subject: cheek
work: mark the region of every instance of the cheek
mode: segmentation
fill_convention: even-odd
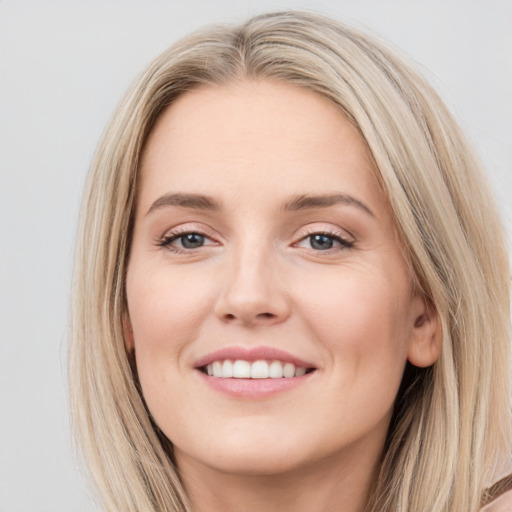
[[[194,400],[188,388],[182,385],[187,369],[184,363],[186,351],[192,341],[198,337],[206,316],[213,308],[211,299],[214,295],[206,285],[209,281],[198,273],[197,278],[191,276],[190,272],[184,272],[167,266],[149,271],[132,260],[127,277],[127,291],[128,307],[132,328],[138,376],[146,403],[155,421],[160,425],[180,425],[182,418],[174,412],[185,410]]]
[[[191,340],[196,339],[203,324],[204,319],[212,309],[211,290],[205,285],[208,281],[201,277],[191,278],[190,273],[164,267],[160,270],[145,272],[144,268],[135,264],[129,268],[127,279],[127,294],[129,314],[133,331],[133,337],[139,375],[143,389],[149,381],[160,383],[170,378],[169,365],[175,367],[172,376],[180,372],[183,351]]]
[[[143,346],[165,340],[165,345],[171,348],[177,343],[168,343],[172,340],[179,340],[184,334],[190,333],[200,325],[200,320],[206,311],[211,309],[211,295],[207,280],[199,273],[193,273],[163,267],[161,270],[146,272],[135,266],[130,268],[127,278],[127,287],[128,307],[136,344]]]
[[[399,383],[407,355],[408,340],[411,333],[409,317],[408,286],[406,278],[395,279],[385,273],[353,268],[348,271],[324,280],[324,286],[317,280],[314,287],[311,283],[303,283],[310,293],[303,292],[303,315],[318,342],[328,349],[331,356],[330,364],[335,368],[334,374],[343,378],[352,383],[360,383],[362,379],[377,386],[387,379],[392,379],[395,383]]]

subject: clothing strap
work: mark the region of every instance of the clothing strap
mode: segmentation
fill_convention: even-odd
[[[506,492],[512,490],[512,474],[503,478],[494,484],[489,488],[485,492],[482,498],[482,507],[490,503]]]

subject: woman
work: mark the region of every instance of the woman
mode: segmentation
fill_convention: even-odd
[[[322,16],[300,13],[259,15],[242,26],[208,28],[188,37],[157,58],[128,93],[109,126],[94,161],[85,194],[76,263],[70,361],[74,426],[106,510],[211,510],[476,511],[496,496],[497,467],[509,450],[509,298],[507,257],[499,221],[480,169],[448,112],[430,86],[382,44]]]

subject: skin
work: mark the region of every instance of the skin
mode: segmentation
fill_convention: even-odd
[[[204,87],[185,94],[162,114],[145,147],[127,280],[128,316],[126,320],[127,349],[134,350],[144,398],[157,424],[175,446],[175,457],[194,511],[329,511],[362,512],[377,468],[406,359],[419,366],[428,366],[438,358],[440,339],[437,317],[413,291],[387,201],[375,178],[375,173],[361,137],[334,105],[311,91],[279,83],[243,81],[225,86]],[[261,399],[235,398],[208,387],[193,366],[198,359],[215,350],[230,346],[263,346],[277,347],[313,364],[316,369],[299,387]],[[288,211],[282,206],[299,195],[322,195],[345,194],[358,201]],[[220,204],[217,210],[171,205],[154,205],[163,195],[172,194],[205,194]],[[179,235],[190,232],[204,234],[204,245],[187,249]],[[320,250],[310,235],[325,232],[330,249]]]

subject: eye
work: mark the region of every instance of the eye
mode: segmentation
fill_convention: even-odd
[[[327,233],[313,233],[300,240],[296,245],[300,247],[310,248],[316,251],[325,251],[335,249],[349,248],[353,246],[353,243],[338,235]]]
[[[336,242],[334,237],[322,234],[315,234],[308,237],[311,247],[316,250],[325,250],[330,249],[334,246]]]
[[[158,245],[177,251],[198,249],[207,245],[216,245],[216,243],[204,234],[197,232],[182,232],[178,233],[172,233],[167,236],[166,235]]]
[[[190,249],[194,249],[203,246],[205,242],[205,237],[198,233],[189,233],[180,236],[175,239],[183,248]]]

